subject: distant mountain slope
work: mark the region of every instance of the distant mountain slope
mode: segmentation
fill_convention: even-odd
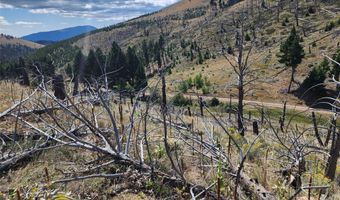
[[[96,28],[92,26],[76,26],[78,27],[73,27],[64,29],[46,32],[41,32],[32,34],[22,37],[22,39],[29,40],[29,41],[38,42],[42,41],[45,43],[43,44],[56,42],[71,38],[91,31],[96,30]]]
[[[23,56],[36,50],[37,49],[44,47],[44,45],[39,44],[10,36],[8,35],[0,34],[0,63],[22,56]]]
[[[210,1],[204,0],[182,0],[175,4],[156,12],[141,16],[131,20],[107,27],[60,42],[50,45],[37,51],[31,58],[35,60],[43,59],[48,55],[58,62],[58,67],[65,67],[72,64],[76,53],[79,48],[86,56],[92,50],[99,48],[107,55],[114,41],[125,51],[128,46],[136,47],[141,56],[144,56],[142,44],[146,44],[146,53],[153,53],[155,44],[158,40],[161,33],[165,36],[166,44],[166,52],[176,67],[167,77],[168,81],[176,84],[200,73],[207,77],[214,89],[213,94],[220,96],[226,95],[226,83],[235,83],[235,73],[224,57],[225,53],[232,54],[236,44],[235,39],[238,35],[235,31],[235,24],[234,17],[242,13],[249,17],[245,22],[246,33],[248,40],[254,38],[253,49],[249,59],[257,73],[253,75],[260,77],[259,89],[251,94],[253,99],[273,101],[287,98],[284,90],[290,76],[289,70],[284,70],[284,65],[278,62],[277,53],[279,52],[280,42],[286,39],[295,23],[294,1],[282,0],[280,9],[273,3],[256,2],[253,7],[253,17],[251,6],[255,1],[249,0],[214,0]],[[306,54],[296,73],[296,80],[302,82],[313,67],[317,66],[322,59],[325,51],[331,56],[338,48],[340,25],[340,18],[339,1],[336,3],[326,2],[316,6],[313,2],[300,2],[298,12],[299,24],[297,28]],[[146,67],[146,71],[152,73],[157,69],[157,63],[153,62]],[[174,85],[168,89],[175,93],[178,86]],[[230,90],[231,95],[237,95],[235,90]],[[198,61],[200,57],[204,58],[203,62]],[[325,29],[332,24],[331,30]]]

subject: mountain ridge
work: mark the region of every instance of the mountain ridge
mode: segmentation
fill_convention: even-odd
[[[97,28],[93,26],[85,25],[87,26],[78,26],[66,28],[58,30],[48,31],[35,33],[21,37],[23,39],[39,43],[43,41],[45,45],[47,42],[47,44],[64,40],[80,35],[86,33],[96,30]]]

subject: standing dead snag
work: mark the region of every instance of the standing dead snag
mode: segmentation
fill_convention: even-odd
[[[183,174],[180,169],[176,166],[174,161],[171,155],[171,152],[170,147],[168,142],[167,121],[167,115],[168,113],[167,108],[166,87],[165,72],[168,67],[166,64],[166,59],[164,53],[164,49],[165,41],[163,35],[161,35],[159,39],[159,44],[160,48],[158,54],[158,65],[159,73],[161,80],[162,87],[161,92],[162,90],[161,107],[161,112],[163,120],[164,141],[164,144],[166,152],[172,166],[172,169],[180,176],[183,181],[185,181]]]
[[[256,136],[257,135],[259,134],[259,130],[258,123],[259,122],[255,121],[253,123],[253,132]]]
[[[284,103],[282,116],[280,117],[279,122],[281,131],[284,132],[285,121],[286,115],[286,102],[287,104],[286,100]]]
[[[334,115],[331,120],[330,123],[330,127],[328,128],[327,135],[325,142],[325,146],[328,146],[329,141],[331,137],[332,131],[335,135],[336,129],[336,115]]]
[[[339,157],[340,145],[340,134],[339,132],[335,133],[334,131],[333,136],[332,144],[330,152],[330,156],[327,163],[326,173],[325,174],[329,179],[334,180],[335,178],[335,174],[337,166],[337,162]]]
[[[204,103],[202,97],[199,97],[199,101],[200,111],[202,118],[204,115],[203,109]]]
[[[312,119],[314,128],[314,132],[316,137],[318,141],[321,146],[325,146],[324,145],[321,139],[318,129],[316,119],[315,112],[312,112]]]
[[[53,83],[54,96],[61,100],[64,100],[66,97],[66,93],[65,89],[64,80],[63,76],[59,74],[60,75],[55,75],[53,78],[52,85]]]
[[[255,24],[257,23],[254,18],[250,17],[247,12],[242,10],[238,15],[238,16],[233,18],[233,24],[235,32],[235,48],[237,52],[230,54],[223,54],[227,61],[232,67],[237,77],[238,102],[237,107],[237,125],[238,131],[243,137],[245,133],[244,116],[244,100],[246,93],[252,89],[247,90],[247,86],[251,85],[251,84],[258,79],[253,77],[255,71],[251,70],[251,66],[248,62],[256,38],[254,37],[249,42],[244,39],[250,27],[254,32],[257,27],[251,26],[246,22],[250,21]],[[223,49],[228,49],[223,45],[222,43]]]

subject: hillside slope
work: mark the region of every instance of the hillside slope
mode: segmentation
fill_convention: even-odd
[[[252,13],[252,18],[256,26],[253,34],[250,25],[252,21],[246,22],[248,28],[247,33],[251,38],[256,37],[250,59],[252,67],[256,72],[255,76],[259,77],[255,89],[248,93],[249,100],[265,100],[281,102],[284,98],[299,103],[298,99],[292,96],[287,96],[284,91],[288,85],[290,70],[285,70],[284,65],[279,63],[276,56],[281,42],[286,39],[290,31],[295,24],[293,4],[291,1],[284,1],[278,10],[276,4],[268,2],[264,5],[258,4],[251,6],[252,1],[248,0],[239,2],[235,1],[225,1],[220,4],[216,1],[190,0],[184,0],[158,12],[147,15],[122,23],[94,31],[89,34],[79,36],[39,51],[39,55],[54,54],[56,58],[65,57],[62,52],[68,49],[81,49],[86,56],[90,49],[101,48],[105,54],[109,52],[112,42],[117,42],[125,51],[128,46],[136,46],[139,50],[143,41],[150,43],[157,41],[162,31],[166,39],[167,52],[172,60],[173,66],[177,65],[167,77],[169,84],[168,91],[177,92],[179,83],[200,73],[210,81],[211,85],[209,91],[210,95],[223,96],[236,95],[236,77],[231,67],[223,56],[227,47],[233,49],[235,45],[235,34],[233,18],[238,13]],[[304,47],[305,57],[297,69],[296,80],[301,83],[312,68],[322,62],[324,51],[331,56],[338,49],[339,35],[339,3],[317,4],[310,2],[300,2],[298,11],[299,21],[298,32],[302,38],[301,42]],[[65,66],[72,63],[73,59],[65,59],[59,66]],[[208,56],[201,65],[198,61],[199,54]],[[325,31],[325,26],[333,21],[335,25],[331,30]],[[147,71],[152,72],[154,68],[152,62]],[[66,57],[70,58],[74,57],[72,53]]]
[[[36,50],[37,49],[42,48],[44,45],[39,44],[10,36],[6,35],[0,34],[0,63],[22,56],[26,55]]]
[[[167,45],[171,50],[172,57],[179,59],[174,62],[178,65],[167,78],[170,83],[168,90],[176,93],[178,87],[178,83],[201,73],[211,81],[212,88],[210,93],[219,96],[236,95],[236,87],[231,84],[236,82],[236,77],[231,67],[221,54],[227,46],[234,47],[235,33],[233,29],[233,17],[235,13],[242,11],[249,12],[251,1],[243,1],[234,5],[228,5],[227,0],[222,6],[209,4],[209,1],[195,0],[184,0],[159,12],[124,23],[104,29],[73,42],[73,46],[79,47],[86,55],[90,49],[100,48],[107,53],[113,40],[124,48],[128,46],[140,46],[143,40],[156,42],[162,30],[167,39]],[[284,1],[277,21],[277,7],[274,3],[263,6],[255,5],[255,18],[259,18],[256,30],[256,44],[251,56],[251,63],[258,72],[261,79],[257,84],[257,89],[250,92],[248,98],[255,100],[265,100],[281,102],[285,98],[297,103],[301,102],[293,96],[287,96],[283,92],[288,84],[289,70],[282,71],[285,65],[279,63],[276,55],[279,50],[279,45],[288,35],[291,29],[295,25],[294,14],[292,9],[293,4],[289,1]],[[339,24],[331,30],[325,31],[326,25],[332,21],[337,21],[340,14],[337,3],[315,5],[311,3],[301,3],[299,13],[300,24],[298,30],[303,38],[303,44],[306,55],[297,71],[297,80],[302,82],[313,66],[317,66],[323,59],[322,52],[326,51],[330,56],[336,51],[339,40]],[[204,55],[208,50],[210,57],[216,58],[207,60],[202,64],[197,64],[198,52],[194,52],[194,60],[188,59],[191,44],[196,44]]]

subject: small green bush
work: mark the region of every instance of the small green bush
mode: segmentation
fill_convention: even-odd
[[[335,26],[335,22],[333,21],[331,21],[327,23],[325,29],[324,29],[326,32],[332,30]]]
[[[199,74],[195,76],[194,80],[194,84],[196,88],[197,89],[201,89],[204,85],[204,81],[201,74]]]
[[[184,81],[180,83],[179,87],[179,91],[183,93],[186,93],[189,88],[188,82],[186,81]]]
[[[210,93],[210,91],[208,87],[204,86],[202,89],[202,93],[205,95]]]
[[[251,39],[248,33],[246,33],[245,38],[246,41],[250,41]]]
[[[220,101],[215,97],[211,99],[209,103],[209,104],[211,107],[215,107],[219,105],[220,103]]]
[[[185,106],[192,105],[192,101],[184,97],[182,93],[179,93],[175,95],[172,100],[173,105],[178,106],[183,106],[183,107]]]

